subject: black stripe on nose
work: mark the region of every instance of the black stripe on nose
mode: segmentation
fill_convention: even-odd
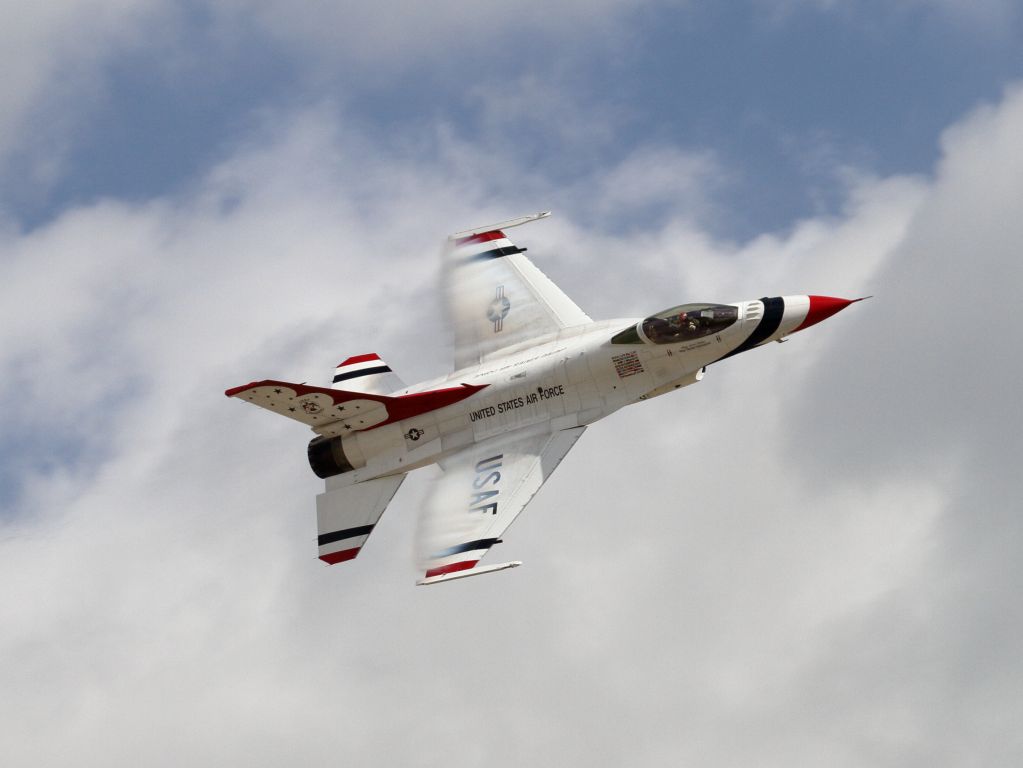
[[[775,333],[780,325],[784,312],[784,299],[780,297],[764,297],[760,300],[764,305],[763,315],[757,326],[748,338],[738,347],[718,360],[722,360],[734,355],[748,350],[758,345]]]

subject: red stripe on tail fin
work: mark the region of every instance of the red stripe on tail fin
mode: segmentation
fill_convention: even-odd
[[[339,363],[337,367],[341,367],[354,364],[376,360],[380,360],[380,357],[374,353],[367,354],[350,357]]]

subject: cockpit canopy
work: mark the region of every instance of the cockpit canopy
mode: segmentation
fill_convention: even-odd
[[[615,335],[611,340],[613,344],[638,344],[646,342],[656,344],[666,344],[688,341],[719,332],[731,325],[738,319],[738,310],[737,306],[703,303],[694,303],[674,307],[647,318]]]

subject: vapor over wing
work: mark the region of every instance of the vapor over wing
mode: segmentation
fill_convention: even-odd
[[[501,349],[565,328],[590,322],[590,318],[522,253],[525,249],[515,246],[502,230],[548,216],[546,212],[451,235],[445,250],[445,289],[449,315],[454,327],[456,369],[472,366]]]
[[[426,573],[420,584],[462,577],[519,563],[479,567],[478,563],[503,534],[548,478],[582,433],[586,427],[578,427],[549,434],[485,441],[459,453],[442,463],[444,473],[434,486],[423,510],[418,533],[417,552],[420,567]]]
[[[405,478],[405,474],[379,478],[350,485],[335,484],[332,477],[327,480],[325,492],[317,496],[318,557],[329,565],[350,560],[356,557],[382,515],[391,499]]]

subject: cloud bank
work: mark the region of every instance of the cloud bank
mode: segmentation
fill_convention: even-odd
[[[0,234],[1,452],[10,492],[0,534],[0,689],[0,737],[8,765],[253,764],[334,760],[419,765],[544,762],[578,765],[687,763],[785,765],[1011,765],[1019,761],[1020,528],[1014,476],[1022,429],[1013,386],[1020,376],[1009,312],[1020,277],[1023,92],[1015,87],[944,133],[941,162],[927,177],[848,176],[843,210],[738,244],[710,235],[715,187],[729,176],[709,155],[647,145],[572,187],[520,166],[512,151],[468,145],[438,127],[419,144],[392,143],[327,108],[269,114],[247,143],[178,193],[134,204],[111,199],[74,208],[29,233],[10,225]],[[315,560],[312,498],[319,485],[304,464],[305,431],[225,400],[224,388],[268,375],[318,382],[346,355],[377,350],[408,380],[440,374],[450,354],[436,298],[436,245],[448,231],[549,206],[567,213],[522,235],[539,265],[595,317],[644,314],[687,300],[729,301],[781,293],[877,294],[791,342],[715,365],[700,386],[629,409],[592,428],[506,539],[506,554],[526,561],[517,571],[426,590],[413,588],[412,531],[427,472],[405,484],[358,561],[327,569]],[[644,226],[625,227],[585,212],[624,210]]]

